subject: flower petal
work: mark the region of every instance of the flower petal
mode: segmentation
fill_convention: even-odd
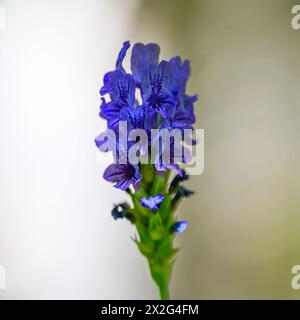
[[[150,44],[145,45],[141,43],[136,43],[133,48],[132,50],[131,61],[131,65],[132,73],[137,83],[141,83],[141,77],[144,70],[151,65],[159,63],[158,62],[160,50],[160,49],[158,45],[153,43],[148,43]]]
[[[136,85],[134,79],[130,74],[126,74],[118,70],[106,73],[103,80],[104,84],[100,91],[100,95],[110,94],[111,100],[118,104],[121,107],[126,106],[124,107],[129,107],[134,105]]]
[[[174,57],[169,61],[168,66],[168,72],[170,75],[169,80],[170,78],[170,84],[169,82],[170,90],[175,94],[183,94],[185,90],[186,86],[186,83],[190,75],[190,63],[187,59],[182,63],[181,59],[178,55],[177,57]]]
[[[104,172],[103,176],[105,180],[109,181],[110,182],[118,182],[123,179],[126,178],[127,166],[126,164],[112,164],[108,166]]]
[[[129,178],[125,178],[123,179],[117,183],[114,187],[124,191],[128,189],[128,188],[132,182],[133,181]]]
[[[105,119],[110,120],[108,119],[113,119],[119,117],[119,114],[122,107],[114,101],[113,101],[106,103],[105,99],[103,97],[102,103],[100,107],[100,116]]]
[[[138,170],[138,165],[134,166],[130,164],[110,164],[106,169],[103,175],[104,179],[110,182],[116,182],[116,183],[115,187],[120,189],[122,190],[126,190],[129,186],[131,184],[135,184],[140,181],[141,177],[142,178]]]

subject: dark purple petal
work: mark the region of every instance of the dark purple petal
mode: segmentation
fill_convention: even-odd
[[[173,118],[173,123],[172,121],[173,128],[178,128],[185,129],[192,128],[192,126],[191,126],[195,121],[195,117],[194,113],[184,109],[178,109],[175,114]]]
[[[160,51],[159,45],[151,43],[146,45],[145,45],[141,43],[136,43],[133,48],[132,50],[131,61],[131,65],[132,73],[137,83],[141,83],[141,77],[144,70],[151,65],[157,65]]]
[[[129,164],[110,164],[106,169],[103,175],[104,179],[110,182],[114,182],[118,183],[114,186],[122,190],[126,190],[129,186],[131,184],[136,184],[142,178],[138,170],[138,165],[134,166]]]
[[[170,74],[169,81],[170,90],[175,94],[179,93],[182,94],[184,93],[186,85],[186,83],[190,75],[190,62],[186,59],[182,64],[181,59],[178,55],[177,57],[171,58],[168,64],[168,73]]]
[[[120,105],[113,101],[106,103],[105,99],[103,99],[100,108],[100,116],[105,119],[109,120],[110,119],[118,118],[119,116],[120,111],[122,107]]]
[[[114,186],[115,187],[119,189],[124,191],[128,189],[128,188],[132,182],[131,179],[123,179]]]
[[[111,101],[107,103],[103,97],[102,101],[100,115],[100,116],[108,120],[108,124],[109,128],[115,128],[118,124],[120,120],[121,115],[120,114],[122,109],[127,108],[133,108],[134,104],[136,84],[132,76],[124,73],[120,71],[108,72],[104,77],[104,85],[100,91],[102,95],[106,94],[110,94]]]
[[[178,99],[174,96],[170,96],[171,92],[168,87],[168,79],[167,66],[168,62],[162,61],[157,65],[153,65],[146,69],[143,74],[141,80],[141,90],[142,94],[143,104],[151,108],[155,112],[160,113],[165,119],[168,108],[175,108]]]
[[[108,166],[104,172],[103,176],[105,180],[109,181],[110,182],[117,182],[127,177],[127,165],[125,164],[112,164]]]
[[[194,121],[192,123],[196,122],[195,121],[194,108],[194,103],[198,100],[198,96],[197,95],[191,96],[185,95],[183,101],[184,109],[190,113],[192,116],[193,114]]]
[[[118,71],[113,71],[106,74],[105,75],[103,80],[104,84],[100,91],[100,95],[110,94],[111,100],[117,104],[121,107],[129,107],[134,105],[136,84],[132,76],[117,70]]]

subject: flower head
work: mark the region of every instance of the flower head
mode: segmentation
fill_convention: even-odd
[[[190,64],[188,60],[183,61],[178,56],[166,61],[159,61],[160,48],[156,43],[145,44],[138,43],[133,46],[131,58],[131,74],[124,69],[123,62],[130,46],[129,41],[125,41],[118,55],[115,70],[107,72],[103,79],[103,85],[100,91],[101,97],[100,116],[106,120],[108,129],[113,130],[117,137],[116,142],[109,145],[105,151],[114,151],[115,163],[109,166],[104,173],[104,177],[107,181],[116,182],[115,187],[124,190],[128,188],[130,184],[136,185],[142,178],[137,163],[124,165],[120,160],[120,152],[123,152],[122,158],[128,160],[128,150],[134,143],[129,138],[130,131],[134,129],[142,129],[149,135],[151,129],[169,129],[180,129],[183,134],[183,129],[191,129],[195,121],[194,104],[198,97],[186,95],[186,86],[190,73]],[[185,150],[181,144],[172,143],[169,163],[160,157],[165,153],[163,149],[157,151],[155,166],[157,171],[164,171],[168,169],[176,171],[178,175],[182,175],[181,163],[186,163],[188,154],[184,152],[184,158],[178,163],[174,156],[174,150]],[[150,137],[139,146],[141,156],[153,148]],[[95,139],[97,147],[102,146],[105,142],[101,135]],[[119,124],[126,120],[127,132],[120,132]],[[128,144],[123,145],[124,139]],[[139,99],[137,93],[141,94]]]

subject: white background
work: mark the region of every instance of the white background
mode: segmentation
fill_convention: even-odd
[[[125,7],[121,1],[12,1],[0,1],[7,9],[7,29],[0,32],[0,144],[1,148],[0,169],[0,263],[7,269],[7,289],[0,292],[0,298],[88,298],[92,299],[115,298],[139,298],[143,287],[143,297],[154,297],[155,289],[148,277],[147,267],[130,238],[135,233],[128,223],[116,222],[109,216],[113,203],[124,199],[124,194],[102,180],[103,167],[97,161],[97,152],[93,139],[104,129],[105,123],[98,118],[99,91],[104,73],[113,68],[118,51],[126,37],[126,26],[134,3],[130,0]]]

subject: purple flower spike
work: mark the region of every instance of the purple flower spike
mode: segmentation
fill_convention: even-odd
[[[184,232],[188,225],[188,221],[179,221],[175,223],[172,227],[172,231],[175,232],[180,233],[180,234]]]
[[[189,61],[176,56],[168,60],[159,60],[160,49],[158,45],[153,43],[145,44],[137,43],[133,46],[130,59],[131,65],[131,71],[125,69],[123,63],[128,53],[130,46],[130,41],[125,41],[119,52],[114,68],[105,74],[103,78],[103,84],[100,90],[101,99],[99,116],[105,120],[107,129],[95,138],[95,143],[100,152],[112,152],[113,162],[105,170],[103,176],[105,180],[113,183],[115,188],[125,191],[132,200],[130,204],[123,202],[115,205],[111,213],[114,219],[126,219],[136,226],[138,236],[134,239],[140,251],[148,261],[153,279],[160,289],[161,299],[169,299],[168,286],[171,270],[170,257],[174,257],[175,248],[173,244],[173,239],[177,233],[183,233],[188,225],[188,221],[179,221],[174,217],[177,206],[182,198],[191,196],[193,192],[183,186],[183,182],[189,178],[184,169],[184,165],[191,164],[193,152],[190,152],[190,146],[194,146],[197,142],[194,138],[194,129],[195,119],[194,105],[197,100],[197,95],[191,96],[187,94],[186,89],[191,70]],[[169,185],[169,174],[171,170],[175,176]]]
[[[104,179],[110,182],[116,182],[116,183],[115,187],[122,190],[126,190],[132,184],[136,185],[135,184],[139,182],[142,178],[138,170],[138,166],[134,166],[129,164],[110,164],[106,169],[103,175]]]
[[[152,211],[156,211],[159,207],[164,199],[164,195],[160,194],[156,195],[158,196],[151,196],[148,198],[145,197],[141,198],[140,204],[143,206],[148,208],[152,210]]]

